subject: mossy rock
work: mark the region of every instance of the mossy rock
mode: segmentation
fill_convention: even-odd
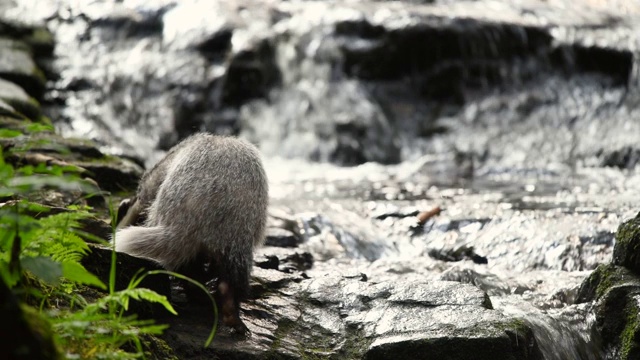
[[[31,96],[37,99],[41,99],[45,90],[46,79],[43,73],[37,66],[31,54],[28,50],[18,47],[10,42],[0,42],[0,77],[17,84],[21,87]]]
[[[624,284],[611,287],[596,304],[595,310],[596,318],[596,327],[602,339],[603,347],[607,354],[612,354],[612,358],[624,360],[640,359],[640,283],[634,284]]]
[[[87,170],[87,175],[98,183],[101,189],[109,191],[132,191],[136,189],[139,180],[144,170],[134,162],[120,157],[106,155],[102,153],[95,143],[89,140],[73,138],[67,138],[51,133],[32,135],[28,138],[29,144],[21,146],[28,146],[30,152],[46,154],[60,160]]]
[[[6,129],[13,124],[10,128],[16,130],[24,126],[18,126],[18,124],[24,125],[26,119],[28,123],[28,119],[26,117],[18,112],[9,104],[5,101],[0,98],[0,128]]]
[[[52,33],[46,29],[42,27],[34,27],[31,32],[25,35],[22,40],[28,44],[29,44],[32,49],[34,56],[39,57],[52,56],[54,49],[55,44],[54,37]]]
[[[640,359],[640,276],[625,267],[612,264],[602,264],[588,278],[583,281],[577,296],[577,303],[595,302],[596,329],[600,335],[603,349],[609,354],[613,354],[611,358],[628,360],[633,359]]]
[[[627,284],[638,284],[640,287],[640,277],[628,269],[624,267],[611,264],[601,264],[583,281],[578,292],[576,300],[577,303],[582,303],[600,300],[611,287]]]
[[[13,108],[17,112],[32,120],[37,121],[42,118],[42,113],[40,105],[35,99],[31,97],[19,86],[12,82],[0,78],[0,99]]]
[[[46,27],[23,23],[14,20],[4,19],[0,19],[0,36],[4,36],[13,39],[19,40],[29,46],[29,50],[37,57],[44,56],[52,56],[55,44],[53,35]]]
[[[119,157],[106,155],[102,153],[95,143],[89,140],[70,138],[66,138],[47,130],[29,133],[29,126],[34,126],[39,124],[30,123],[26,118],[23,122],[4,120],[0,116],[0,124],[4,123],[30,136],[4,137],[0,136],[0,146],[5,149],[11,148],[22,150],[9,160],[16,164],[31,164],[44,162],[78,167],[83,169],[83,175],[96,181],[102,190],[119,192],[135,190],[143,171],[141,167],[133,161]]]
[[[471,359],[484,360],[497,359],[514,360],[519,359],[538,360],[543,358],[531,328],[526,325],[522,320],[513,319],[498,323],[485,324],[487,326],[480,326],[473,332],[463,332],[459,336],[425,337],[417,336],[412,339],[408,337],[403,341],[393,341],[387,342],[383,339],[374,342],[363,358],[367,360],[390,359]]]
[[[616,233],[616,241],[613,253],[613,264],[623,266],[640,275],[640,212],[636,217],[625,222],[620,225]]]

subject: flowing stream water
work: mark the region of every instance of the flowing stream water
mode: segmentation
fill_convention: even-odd
[[[341,264],[365,273],[382,269],[395,273],[412,272],[430,278],[471,282],[490,294],[495,309],[527,318],[547,359],[601,359],[588,304],[572,304],[579,283],[599,264],[610,260],[617,224],[635,214],[640,198],[640,173],[634,167],[640,160],[640,126],[638,60],[640,9],[629,2],[599,1],[439,1],[431,5],[391,2],[348,1],[341,4],[328,2],[266,1],[260,7],[243,1],[133,1],[16,0],[11,15],[22,19],[46,22],[58,40],[52,67],[60,76],[49,84],[48,109],[59,130],[66,135],[88,137],[98,141],[106,152],[137,157],[150,166],[175,140],[176,128],[238,134],[258,144],[264,154],[271,185],[272,205],[301,219],[309,248],[320,260],[312,271],[321,272]],[[512,25],[486,30],[489,35],[528,37],[524,43],[535,44],[538,34],[529,27],[541,26],[553,36],[549,44],[578,59],[558,70],[549,56],[533,53],[488,67],[476,60],[461,65],[471,67],[466,77],[438,82],[429,74],[425,99],[423,72],[381,79],[358,77],[371,63],[354,65],[343,49],[371,49],[373,39],[336,33],[336,23],[357,24],[362,18],[400,29],[413,23],[417,15],[438,19],[469,18],[490,24],[505,22]],[[218,54],[188,51],[188,45],[204,31],[230,37],[235,54],[264,38],[271,38],[272,68],[279,78],[261,94],[242,94],[240,103],[228,99],[230,76],[225,74],[228,59]],[[569,51],[574,44],[605,47],[613,53],[610,65],[583,61],[579,51]],[[418,226],[414,215],[438,206],[442,213]],[[455,95],[453,100],[431,94],[437,84]],[[485,39],[470,56],[496,45]],[[460,64],[443,62],[442,69],[457,69]],[[330,163],[350,164],[355,157],[357,166],[340,166]],[[233,36],[219,30],[232,28]],[[204,9],[217,15],[203,15]]]

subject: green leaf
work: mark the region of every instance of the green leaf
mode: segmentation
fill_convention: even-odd
[[[26,126],[27,131],[31,133],[34,133],[48,131],[54,131],[54,127],[52,125],[48,124],[37,123],[33,123]]]
[[[4,188],[1,184],[5,183],[14,176],[14,171],[13,167],[9,164],[3,162],[1,163],[0,164],[0,188]],[[5,190],[0,190],[1,194],[5,192]]]
[[[6,226],[7,224],[0,223],[0,256],[3,252],[7,252],[7,260],[9,259],[8,252],[10,251],[13,241],[15,237],[15,226]]]
[[[12,138],[17,137],[23,135],[20,131],[8,129],[0,129],[0,138]]]
[[[9,266],[9,262],[3,259],[0,259],[0,275],[5,283],[9,288],[13,288],[18,282],[20,278],[20,274],[14,271],[10,271]],[[8,256],[7,259],[8,261]]]
[[[38,256],[36,257],[26,257],[21,259],[21,264],[24,269],[29,270],[33,274],[42,280],[52,285],[58,284],[63,273],[62,264],[54,261],[51,258],[42,256]]]
[[[105,284],[93,274],[85,269],[82,265],[76,262],[62,262],[62,268],[63,276],[68,279],[72,281],[88,285],[96,286],[104,290],[106,290]]]
[[[40,214],[50,212],[51,208],[38,203],[25,201],[20,201],[19,205],[20,207],[20,212],[27,212],[36,213]]]
[[[105,296],[87,307],[88,308],[93,306],[95,310],[99,308],[103,309],[106,308],[107,304],[116,303],[122,306],[125,310],[128,309],[128,304],[130,299],[141,300],[158,303],[164,306],[166,310],[177,316],[177,313],[165,296],[159,294],[154,291],[144,288],[127,288]]]
[[[25,193],[51,186],[61,190],[72,191],[76,191],[81,190],[85,192],[96,191],[95,186],[93,186],[88,182],[80,180],[74,177],[66,176],[41,176],[34,175],[28,176],[14,177],[7,182],[9,186],[13,191],[18,192]]]

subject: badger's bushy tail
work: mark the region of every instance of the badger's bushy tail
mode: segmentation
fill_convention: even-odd
[[[180,249],[174,249],[178,243],[173,238],[169,229],[163,226],[146,227],[140,226],[130,226],[117,231],[112,242],[115,242],[115,250],[119,252],[123,252],[133,256],[140,257],[149,258],[158,262],[166,268],[173,270],[180,261]]]

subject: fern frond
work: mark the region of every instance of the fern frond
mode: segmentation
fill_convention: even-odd
[[[127,311],[130,299],[147,301],[161,304],[168,311],[177,316],[177,313],[166,297],[155,292],[155,291],[143,288],[127,288],[107,295],[88,305],[86,309],[90,312],[95,312],[106,309],[108,306],[117,304]]]
[[[31,235],[37,239],[31,244],[25,244],[25,250],[30,249],[37,250],[40,254],[52,257],[54,260],[62,262],[67,261],[79,262],[89,249],[88,245],[81,237],[76,234],[76,229],[81,226],[79,221],[86,217],[82,214],[77,214],[70,212],[66,213],[56,214],[42,218],[39,222],[40,227]]]

